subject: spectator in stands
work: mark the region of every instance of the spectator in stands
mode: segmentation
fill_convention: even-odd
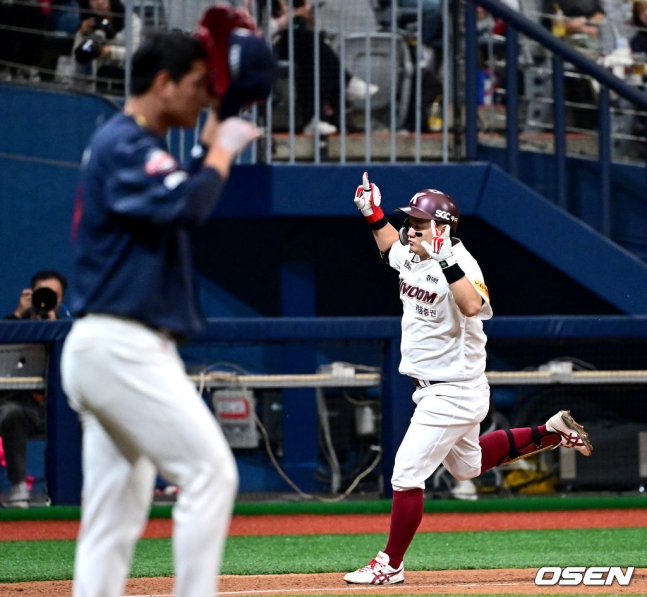
[[[417,22],[418,6],[420,1],[422,14],[421,23],[421,31],[423,44],[431,49],[442,50],[443,42],[442,0],[397,0],[396,21],[396,26],[401,29],[413,32],[417,31]],[[380,25],[387,29],[391,29],[391,12],[392,0],[377,0],[373,5]]]
[[[315,75],[315,64],[314,47],[315,33],[313,29],[314,17],[314,9],[309,0],[294,0],[293,21],[293,31],[296,93],[298,97],[297,107],[300,111],[305,125],[303,133],[313,134],[318,126],[315,120],[315,97],[314,93]],[[333,48],[328,43],[326,33],[321,30],[319,42],[319,60],[321,116],[317,131],[323,135],[336,133],[341,108],[340,103],[340,75],[341,65],[339,57]],[[289,60],[289,15],[286,0],[273,0],[270,30],[275,33],[274,49],[278,59]],[[346,97],[350,103],[364,100],[367,94],[374,95],[379,90],[376,85],[370,85],[361,79],[345,71]]]
[[[77,74],[90,75],[94,80],[92,86],[98,92],[123,92],[124,86],[126,51],[125,8],[121,0],[79,0],[80,18],[80,25],[74,40],[73,53],[77,63]],[[139,16],[133,12],[132,27],[132,51],[136,50],[140,42],[142,24]]]
[[[435,50],[442,50],[443,44],[442,0],[398,0],[398,5],[402,8],[412,11],[418,9],[418,2],[422,3],[422,41],[426,46]],[[388,0],[389,4],[391,0]]]
[[[286,0],[272,0],[272,14],[269,23],[269,31],[273,42],[278,41],[278,37],[282,32],[287,30],[289,23],[289,12]],[[293,5],[293,19],[300,19],[307,18],[310,11],[310,7],[306,2],[299,6]]]
[[[601,26],[600,35],[602,53],[607,55],[619,49],[623,53],[629,49],[629,41],[632,35],[631,13],[633,6],[632,0],[601,0],[605,18]]]
[[[51,9],[47,16],[45,26],[47,33],[44,43],[41,74],[41,79],[49,82],[54,80],[58,74],[62,78],[64,70],[68,76],[74,75],[75,65],[71,54],[76,32],[79,27],[79,13],[78,0],[49,0]]]
[[[635,32],[630,41],[631,51],[635,54],[647,54],[647,1],[643,0],[638,0],[633,3],[632,14],[632,23],[636,29]]]
[[[597,59],[602,50],[600,35],[601,27],[606,25],[604,8],[601,0],[543,0],[544,25],[576,47],[589,55],[593,59]],[[567,102],[566,113],[567,126],[588,130],[595,130],[597,126],[597,96],[589,77],[566,77],[565,82],[565,94]]]
[[[14,79],[35,82],[40,81],[39,67],[41,62],[44,40],[43,32],[47,15],[51,10],[48,4],[36,2],[0,2],[0,74],[1,80],[9,80]]]
[[[11,487],[8,497],[2,505],[7,508],[23,508],[29,508],[30,490],[26,481],[27,473],[27,452],[28,438],[45,434],[45,402],[43,393],[23,390],[0,391],[0,436],[3,442],[8,477]],[[65,277],[51,269],[34,274],[29,288],[22,291],[16,309],[3,319],[10,320],[57,320],[57,312],[61,306],[67,284]],[[35,295],[37,304],[32,300]],[[43,288],[50,292],[43,292]]]
[[[543,0],[543,7],[542,11],[545,16],[544,23],[548,28],[554,31],[554,26],[557,21],[562,20],[564,35],[581,47],[595,51],[599,50],[600,26],[605,18],[605,11],[601,0]]]
[[[80,25],[79,16],[79,4],[78,0],[51,0],[51,4],[52,8],[50,18],[48,19],[49,25],[49,29],[54,31],[61,32],[69,35],[74,36]]]

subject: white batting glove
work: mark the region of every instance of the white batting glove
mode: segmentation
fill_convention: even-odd
[[[230,117],[221,122],[216,128],[213,141],[223,149],[235,155],[244,150],[249,144],[262,135],[262,130],[252,123],[239,117]]]
[[[373,183],[369,183],[368,177],[368,173],[364,172],[362,180],[363,184],[358,186],[356,192],[354,200],[355,204],[370,224],[380,221],[385,217],[383,211],[380,206],[381,202],[381,193],[378,187]]]
[[[422,241],[421,244],[430,257],[438,261],[443,269],[456,264],[456,259],[453,254],[452,245],[450,237],[450,228],[447,224],[443,233],[439,233],[437,225],[435,221],[431,219],[431,228],[433,236],[431,244],[427,241]]]

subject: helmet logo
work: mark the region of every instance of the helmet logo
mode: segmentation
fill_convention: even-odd
[[[454,216],[452,216],[449,212],[438,209],[435,213],[435,217],[443,220],[447,220],[457,222],[458,220],[459,219]]]

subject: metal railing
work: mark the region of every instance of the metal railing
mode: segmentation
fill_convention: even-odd
[[[621,156],[610,147],[614,139],[644,144],[644,134],[614,130],[615,116],[626,113],[639,120],[646,114],[644,93],[622,81],[577,50],[553,36],[537,22],[497,0],[484,0],[478,4],[508,24],[507,36],[495,39],[499,49],[505,43],[505,53],[493,59],[494,36],[489,36],[489,69],[505,71],[506,86],[495,90],[499,105],[477,105],[483,83],[475,52],[479,45],[475,4],[469,0],[461,12],[461,4],[442,0],[442,45],[431,50],[419,40],[425,38],[423,0],[418,0],[414,8],[403,8],[400,0],[327,0],[326,4],[313,3],[312,19],[307,27],[312,30],[311,72],[304,72],[294,26],[277,33],[271,25],[271,0],[231,3],[250,8],[271,44],[283,34],[286,50],[274,95],[265,104],[254,108],[249,115],[264,125],[266,133],[243,159],[252,162],[414,162],[474,159],[478,143],[506,144],[509,172],[517,173],[521,130],[553,133],[554,152],[557,157],[558,194],[560,206],[565,203],[566,173],[564,158],[568,150],[565,133],[583,132],[597,144],[597,156],[601,161],[602,190],[608,201],[610,160]],[[151,27],[177,27],[192,31],[206,3],[199,1],[125,0],[125,43],[129,57],[134,49],[131,31],[134,13],[141,19],[144,32]],[[571,105],[564,96],[563,77],[584,77],[600,82],[599,104],[585,109],[600,109],[599,130],[578,131],[566,123],[563,110]],[[42,83],[88,90],[89,84],[110,82],[76,72],[61,73],[56,64],[38,65]],[[43,36],[45,44],[71,47],[74,34],[57,29],[51,18],[44,29],[0,23],[0,35],[26,33]],[[339,61],[337,113],[331,121],[325,98],[331,78],[326,78],[324,52],[331,50]],[[530,97],[515,84],[531,70],[552,79],[553,97]],[[517,52],[520,34],[552,52],[553,57],[544,64],[528,64]],[[362,101],[350,101],[346,79],[351,75],[381,87],[375,95],[366,94]],[[309,131],[302,110],[303,75],[308,75],[314,100]],[[544,106],[553,116],[548,123],[519,116],[530,102]],[[0,74],[24,70],[19,62],[0,59]],[[73,17],[79,10],[72,5],[54,5],[55,14]],[[296,0],[286,0],[287,22],[292,23],[298,11]],[[196,133],[188,132],[176,138],[181,153]],[[426,97],[428,79],[435,76],[439,89],[432,98]],[[323,121],[335,125],[337,132],[325,135],[318,124]],[[125,60],[125,88],[128,93],[130,78],[130,59]],[[546,136],[535,135],[536,147],[547,148]],[[24,0],[15,0],[14,6],[39,7]],[[69,67],[74,60],[68,51],[62,57]],[[104,92],[118,98],[120,92]],[[325,47],[319,37],[326,35]]]
[[[300,46],[295,45],[295,27],[288,26],[282,34],[287,37],[287,50],[276,93],[266,104],[252,109],[250,116],[265,125],[267,134],[252,150],[252,161],[315,161],[398,161],[402,159],[417,162],[430,159],[449,159],[448,127],[450,123],[446,107],[452,102],[436,102],[444,109],[442,145],[436,133],[432,148],[428,139],[423,138],[427,124],[422,97],[424,89],[420,79],[434,54],[417,42],[423,34],[421,0],[416,9],[401,10],[398,0],[329,0],[324,5],[314,4],[312,20],[308,26],[313,32],[310,70],[296,66]],[[46,46],[57,45],[53,62],[29,64],[0,55],[0,78],[23,84],[53,85],[74,90],[97,92],[118,100],[123,98],[124,92],[109,86],[112,81],[83,73],[75,62],[72,53],[74,31],[57,29],[56,19],[50,16],[43,26],[33,23],[22,29],[0,21],[0,35],[30,35],[41,38]],[[126,54],[124,83],[126,96],[130,86],[130,57],[133,52],[132,25],[135,13],[141,19],[144,33],[150,27],[177,27],[192,31],[207,3],[191,0],[166,3],[161,0],[124,0],[126,26],[122,35],[125,39]],[[319,123],[327,120],[329,108],[322,99],[327,93],[324,51],[335,55],[339,63],[339,109],[333,121],[338,133],[329,136],[320,130]],[[231,3],[245,6],[254,14],[271,44],[277,40],[270,27],[271,0]],[[307,124],[299,114],[304,75],[311,78],[315,100],[310,133],[303,130]],[[366,94],[362,101],[350,96],[346,86],[351,75],[371,84],[380,75],[383,81],[376,95]],[[449,90],[451,55],[448,31],[444,31],[444,70],[446,78],[444,87]],[[79,18],[78,8],[71,4],[54,6],[55,14]],[[289,22],[293,22],[297,11],[294,0],[286,0]],[[26,0],[18,0],[13,4],[39,10],[37,6]],[[390,12],[390,19],[378,22],[378,10]],[[449,0],[443,0],[444,19],[449,20]],[[405,25],[399,20],[404,13],[411,21]],[[410,122],[402,122],[410,111]]]
[[[422,1],[413,9],[402,9],[397,0],[361,0],[357,2],[327,2],[324,7],[314,2],[311,23],[296,26],[312,30],[311,49],[304,49],[313,56],[312,64],[305,65],[298,55],[303,51],[304,34],[290,26],[276,34],[267,16],[271,11],[271,1],[261,0],[257,20],[265,29],[269,42],[284,47],[278,84],[274,96],[255,113],[266,125],[267,133],[257,159],[267,162],[308,160],[317,163],[328,161],[346,162],[350,160],[396,162],[403,158],[419,163],[426,158],[421,142],[427,124],[423,119],[421,74],[430,54],[418,40],[422,38]],[[379,84],[380,89],[375,96],[368,94],[360,101],[353,101],[347,89],[348,77],[352,75],[370,84]],[[301,113],[303,98],[298,96],[304,89],[303,78],[310,78],[315,101],[311,115]],[[338,113],[331,118],[326,113],[326,85],[335,85],[339,88]],[[436,141],[437,152],[433,159],[449,160],[448,117],[444,121],[442,146]],[[325,76],[331,61],[323,59],[332,52],[338,62],[338,82]],[[294,22],[297,11],[293,0],[286,2],[288,24]],[[451,49],[443,53],[446,79],[445,83],[449,82]],[[404,118],[411,109],[414,115],[406,132],[402,131]],[[448,20],[449,8],[447,0],[443,4],[444,19]],[[405,17],[413,19],[405,29],[402,21]]]
[[[570,64],[599,84],[598,119],[598,132],[599,185],[602,201],[602,233],[609,237],[611,229],[611,91],[625,99],[641,110],[647,110],[647,94],[625,82],[575,48],[554,36],[542,26],[497,0],[469,1],[465,4],[466,66],[466,153],[468,159],[477,159],[477,56],[478,42],[476,34],[476,3],[507,23],[505,43],[507,93],[506,98],[506,148],[508,172],[518,178],[519,148],[519,94],[518,90],[519,72],[519,33],[537,42],[552,53],[553,121],[556,190],[557,204],[566,210],[567,200],[566,124],[564,88],[565,64]]]

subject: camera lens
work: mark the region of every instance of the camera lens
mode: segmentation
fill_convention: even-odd
[[[48,287],[41,287],[34,291],[32,295],[32,309],[37,315],[42,316],[46,314],[50,311],[55,308],[58,301],[56,293]]]

